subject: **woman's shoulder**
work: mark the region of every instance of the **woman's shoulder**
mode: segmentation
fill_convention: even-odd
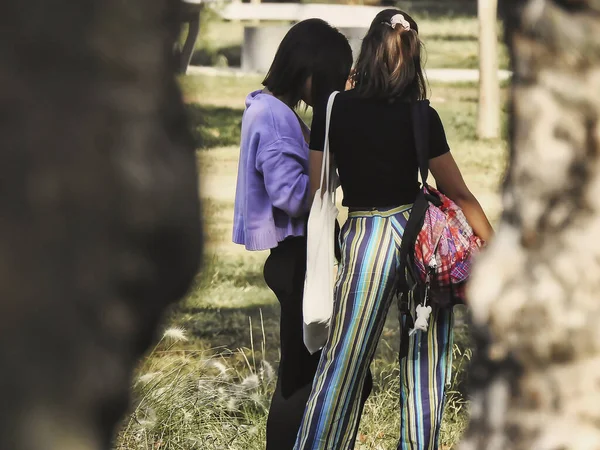
[[[340,92],[336,98],[340,100],[340,103],[351,107],[356,106],[358,107],[367,105],[373,108],[379,108],[388,110],[391,109],[410,109],[410,103],[405,101],[389,99],[390,98],[374,97],[366,97],[362,95],[355,89],[351,89],[343,92]]]
[[[427,102],[429,113],[432,115],[439,116],[437,109],[434,107],[429,99],[426,99],[428,100],[424,100]]]
[[[420,104],[420,110],[423,111],[419,114],[425,114],[428,116],[427,119],[428,121],[436,126],[441,125],[441,119],[439,114],[435,107],[431,103],[429,99],[418,100],[416,104]],[[402,102],[403,105],[408,109],[413,107],[413,103],[409,102]]]
[[[442,123],[441,118],[436,108],[428,101],[428,110],[430,118],[430,122],[431,122],[436,126],[442,127]]]
[[[295,116],[292,110],[283,102],[272,95],[264,93],[261,91],[254,91],[247,96],[246,101],[246,110],[251,112],[257,116],[270,116],[274,119],[281,118],[288,119]]]
[[[344,91],[338,93],[335,100],[339,99],[342,101],[352,102],[355,101],[359,101],[362,99],[361,98],[357,93],[355,89],[352,89]]]
[[[259,91],[255,91],[249,95],[246,101],[246,110],[244,120],[254,128],[258,132],[262,133],[267,132],[275,139],[290,138],[303,138],[298,124],[298,120],[294,112],[284,103],[272,95],[266,94]]]
[[[352,90],[342,91],[337,93],[333,106],[333,110],[336,112],[336,116],[339,115],[354,114],[358,111],[361,111],[366,104],[365,99],[359,96],[353,88]],[[323,114],[323,119],[325,116],[325,112],[327,104],[326,100],[321,106],[320,104]]]

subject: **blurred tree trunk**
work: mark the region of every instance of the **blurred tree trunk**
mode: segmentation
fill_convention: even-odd
[[[480,76],[479,87],[478,120],[477,132],[481,139],[498,138],[500,134],[500,91],[498,75],[498,49],[497,18],[498,0],[478,0],[479,32],[479,72]]]
[[[178,0],[7,0],[0,3],[0,267],[0,385],[3,391],[0,401],[0,450],[102,450],[110,448],[115,425],[128,407],[128,390],[132,369],[153,338],[160,317],[169,304],[184,295],[197,269],[201,246],[194,142],[187,128],[185,111],[174,76],[173,45],[179,29]]]
[[[600,255],[600,42],[600,2],[596,0],[506,0],[506,34],[515,72],[511,98],[510,165],[504,188],[504,212],[494,241],[477,266],[470,288],[477,349],[471,373],[474,392],[471,424],[460,450],[596,450],[600,448]]]

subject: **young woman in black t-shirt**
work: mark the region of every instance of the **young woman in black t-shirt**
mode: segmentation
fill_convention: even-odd
[[[398,279],[399,250],[405,226],[413,203],[419,190],[417,158],[411,121],[411,101],[426,99],[426,89],[420,58],[421,44],[416,23],[409,14],[390,8],[377,15],[364,39],[354,73],[355,89],[338,94],[333,105],[329,135],[330,149],[338,167],[344,198],[343,204],[349,208],[349,217],[342,229],[342,257],[336,289],[330,336],[321,357],[316,377],[295,447],[296,450],[323,450],[352,449],[360,418],[359,397],[369,365],[374,355]],[[417,331],[408,338],[408,355],[401,359],[401,425],[399,450],[437,450],[446,386],[451,370],[453,312],[450,308],[433,308],[427,332]],[[436,111],[429,108],[430,157],[429,166],[439,188],[462,208],[475,233],[484,240],[491,238],[492,228],[479,203],[468,189],[450,152],[441,121]],[[310,181],[313,194],[318,187],[325,131],[326,98],[315,105],[310,148]],[[407,326],[406,316],[401,322],[402,327]]]

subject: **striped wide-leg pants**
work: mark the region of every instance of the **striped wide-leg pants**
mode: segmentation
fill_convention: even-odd
[[[402,236],[410,211],[410,205],[382,211],[352,211],[342,230],[342,259],[336,287],[334,310],[328,342],[324,348],[294,450],[348,450],[354,448],[360,417],[359,401],[368,368],[373,358],[398,281],[399,253]],[[452,313],[450,309],[434,309],[430,318],[428,333],[417,332],[408,338],[408,354],[401,357],[401,424],[399,450],[437,450],[444,400],[445,389],[451,367]],[[401,320],[401,327],[409,326],[410,322],[405,315]]]

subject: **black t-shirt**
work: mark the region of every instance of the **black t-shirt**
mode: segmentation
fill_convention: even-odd
[[[400,101],[392,103],[384,99],[361,98],[353,90],[337,94],[333,107],[330,128],[330,149],[337,165],[344,196],[343,205],[350,207],[392,207],[413,203],[419,190],[418,173],[418,166],[411,119],[411,107],[409,103]],[[449,149],[442,123],[436,111],[430,106],[430,138],[429,157],[433,158],[446,153]],[[322,151],[324,147],[326,112],[326,102],[314,106],[309,149]]]

